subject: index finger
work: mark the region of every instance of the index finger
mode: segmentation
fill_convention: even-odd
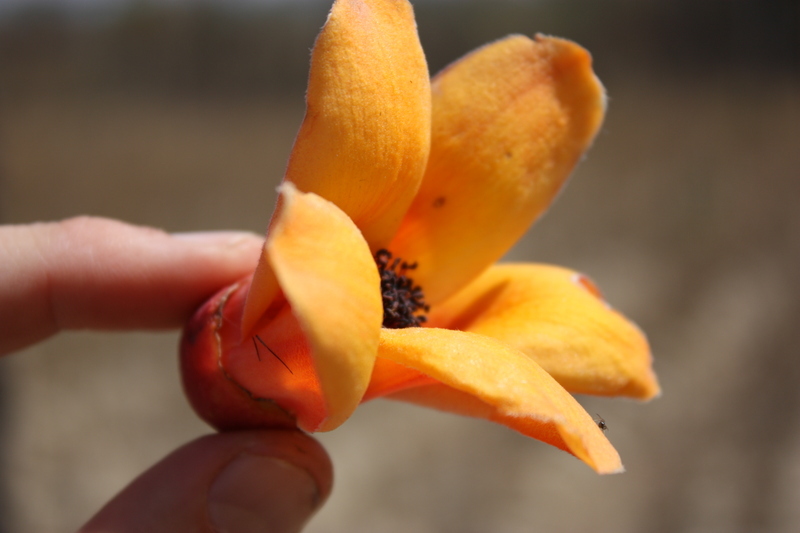
[[[62,329],[154,329],[179,327],[203,301],[219,289],[242,278],[254,270],[264,240],[252,234],[235,232],[171,235],[157,229],[134,226],[113,220],[89,217],[79,217],[60,222],[0,227],[0,356],[43,339]]]

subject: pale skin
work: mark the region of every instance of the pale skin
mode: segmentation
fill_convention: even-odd
[[[260,253],[263,239],[247,233],[219,232],[173,236],[159,230],[133,226],[107,219],[80,217],[60,222],[0,227],[0,356],[22,349],[66,329],[126,330],[179,328],[208,296],[252,272]],[[328,456],[319,443],[299,431],[265,429],[208,435],[182,446],[142,474],[91,518],[81,532],[245,532],[256,531],[299,532],[331,492],[332,468]]]

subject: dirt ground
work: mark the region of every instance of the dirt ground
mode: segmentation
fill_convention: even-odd
[[[552,209],[509,254],[510,259],[562,264],[585,272],[599,284],[609,301],[637,322],[649,335],[664,396],[649,403],[579,397],[590,412],[602,414],[628,471],[623,475],[600,477],[568,455],[495,425],[379,400],[363,406],[342,428],[319,437],[332,454],[336,475],[334,495],[309,526],[308,532],[616,532],[792,532],[800,530],[800,187],[800,78],[742,72],[684,77],[654,72],[613,79],[608,120],[594,147]],[[180,231],[235,228],[264,231],[292,139],[302,117],[302,94],[280,100],[125,94],[55,96],[45,93],[5,99],[0,118],[0,214],[4,223],[22,223],[90,213]],[[4,505],[0,526],[15,532],[66,532],[74,530],[133,477],[179,445],[210,430],[193,415],[180,390],[176,364],[177,332],[121,334],[72,331],[0,360],[3,417],[0,429]]]

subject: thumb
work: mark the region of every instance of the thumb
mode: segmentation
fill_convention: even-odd
[[[248,533],[252,531],[283,533],[298,532],[328,497],[332,484],[332,467],[327,454],[317,441],[294,429],[234,432],[205,436],[178,449],[141,475],[106,505],[82,528],[81,532],[209,532]]]

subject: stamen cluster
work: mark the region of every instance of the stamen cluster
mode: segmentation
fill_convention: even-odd
[[[424,301],[424,294],[421,287],[413,285],[413,280],[406,275],[408,271],[413,270],[417,267],[417,263],[408,264],[399,258],[393,258],[392,254],[386,249],[376,251],[375,260],[379,270],[384,313],[383,318],[383,327],[397,329],[419,326],[427,320],[425,315],[419,312],[429,312],[429,307]]]

